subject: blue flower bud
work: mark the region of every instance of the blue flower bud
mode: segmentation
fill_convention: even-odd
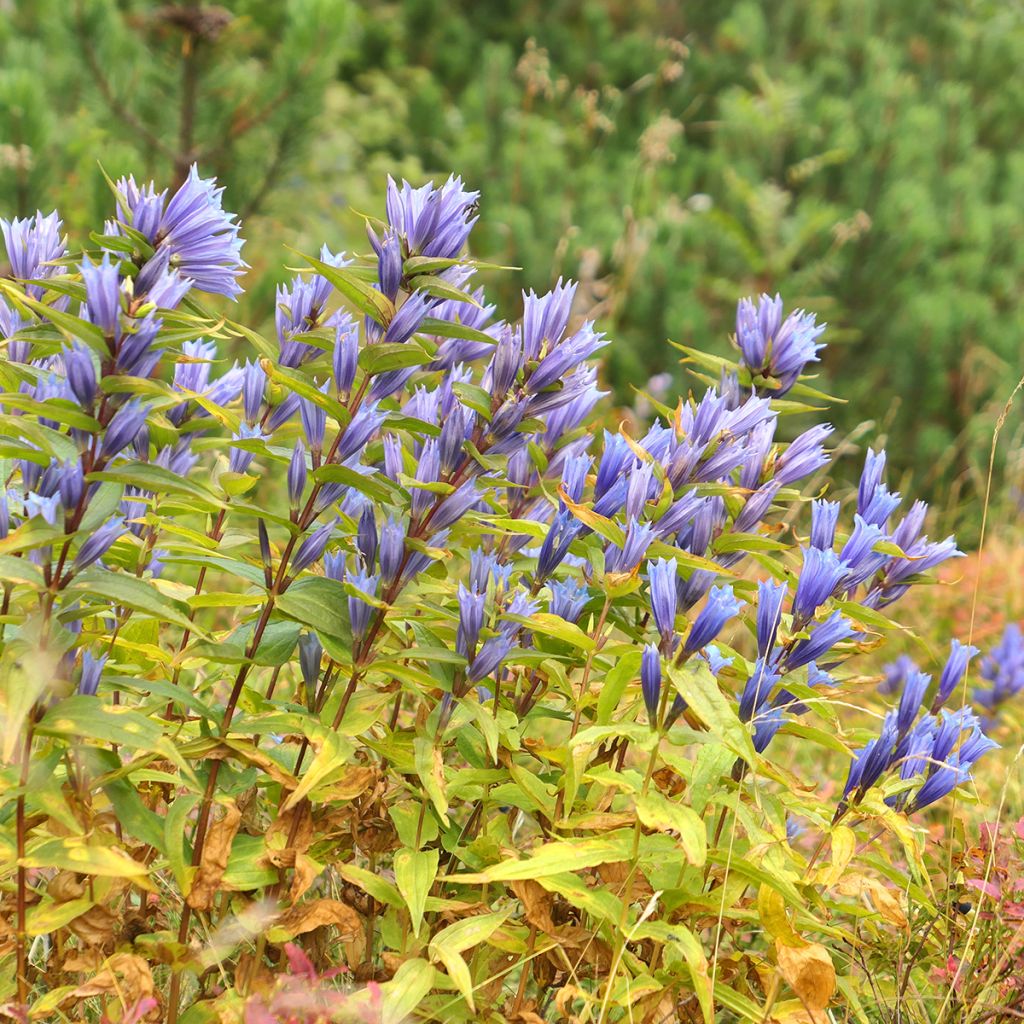
[[[657,648],[651,644],[647,644],[643,651],[641,665],[641,690],[650,723],[653,729],[658,727],[657,716],[662,684],[662,675],[661,658]]]
[[[295,444],[289,464],[287,475],[287,484],[290,503],[292,509],[297,510],[300,506],[307,479],[307,471],[305,450],[301,440],[297,440]]]

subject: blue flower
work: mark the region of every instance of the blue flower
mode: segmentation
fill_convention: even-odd
[[[931,676],[921,672],[915,668],[907,673],[897,712],[898,733],[902,736],[909,732],[914,721],[923,704],[928,687],[931,681]]]
[[[917,670],[916,663],[906,654],[901,654],[896,660],[885,665],[883,669],[884,677],[878,688],[879,693],[886,695],[901,693],[909,673]]]
[[[589,590],[571,577],[560,581],[552,581],[549,585],[551,596],[549,608],[550,614],[556,615],[571,623],[577,622],[589,598]]]
[[[226,212],[222,205],[223,188],[217,188],[215,178],[200,179],[197,167],[193,164],[185,181],[168,202],[166,190],[157,194],[152,183],[140,188],[131,177],[119,179],[116,189],[119,213],[126,223],[147,238],[155,249],[166,248],[170,254],[170,264],[202,290],[235,298],[242,290],[237,280],[246,266],[240,255],[243,243],[233,214]],[[107,225],[107,234],[121,234],[119,224]]]
[[[824,442],[833,431],[831,424],[822,424],[813,427],[799,435],[778,458],[776,465],[776,478],[784,487],[811,474],[828,463],[830,456],[825,452]]]
[[[375,610],[374,606],[360,596],[353,594],[348,596],[348,607],[353,640],[357,644],[363,640],[366,635],[370,620]],[[349,572],[346,581],[351,587],[370,598],[376,598],[380,579],[379,575],[374,575],[364,572]]]
[[[849,568],[832,550],[824,550],[814,547],[802,547],[803,563],[793,602],[793,615],[803,623],[814,616],[816,610],[830,598],[837,589]]]
[[[458,590],[459,620],[456,642],[456,650],[469,660],[475,652],[478,638],[483,625],[486,594],[469,589],[460,582]]]
[[[738,712],[741,721],[746,722],[752,721],[759,709],[765,706],[774,688],[781,678],[775,667],[762,658],[757,658],[740,698]]]
[[[978,676],[985,682],[973,691],[974,700],[989,711],[996,712],[1002,704],[1024,691],[1024,634],[1018,625],[1010,623],[1006,627],[998,644],[982,660]]]
[[[79,695],[88,696],[96,696],[104,665],[108,659],[106,655],[95,657],[88,650],[83,650],[81,669],[77,691]]]
[[[108,424],[101,446],[100,453],[103,458],[109,461],[135,440],[140,431],[144,428],[149,410],[148,406],[144,405],[137,399],[131,399],[118,409]]]
[[[105,252],[100,263],[95,264],[87,258],[79,266],[86,292],[86,299],[84,312],[90,322],[99,327],[109,337],[119,341],[121,335],[120,317],[121,313],[121,285],[119,271],[117,265],[111,263],[109,256]]]
[[[431,182],[415,190],[406,180],[399,186],[389,176],[387,189],[386,208],[389,224],[405,241],[408,254],[452,258],[461,252],[477,219],[472,215],[480,194],[465,190],[461,178],[452,176],[438,189]]]
[[[513,645],[513,638],[504,632],[500,631],[486,640],[470,663],[467,673],[467,678],[472,682],[476,682],[492,674],[499,666],[511,650]]]
[[[300,398],[299,409],[303,430],[310,448],[313,452],[318,453],[322,451],[326,427],[326,410],[321,406],[308,399]],[[326,392],[326,382],[319,390]]]
[[[363,506],[357,525],[356,546],[361,558],[363,566],[368,570],[373,568],[376,557],[378,545],[378,535],[373,505],[368,500]]]
[[[307,480],[307,471],[305,449],[300,439],[296,441],[289,464],[287,475],[287,486],[291,508],[296,511],[300,506],[302,496]]]
[[[114,517],[89,535],[80,546],[74,558],[74,571],[81,571],[99,560],[109,549],[117,539],[124,535],[127,531],[122,517]]]
[[[643,650],[641,665],[641,689],[651,728],[657,728],[657,714],[659,705],[662,683],[662,672],[660,655],[656,646],[648,643]]]
[[[694,622],[684,644],[684,650],[688,653],[693,653],[701,649],[716,638],[726,623],[738,613],[743,603],[736,599],[731,584],[712,588],[709,593],[707,603]]]
[[[540,548],[537,565],[537,580],[543,580],[550,576],[565,558],[572,542],[580,533],[581,525],[568,510],[556,514],[551,526]]]
[[[336,519],[323,524],[304,538],[292,560],[291,570],[293,577],[298,575],[301,571],[320,558],[324,551],[336,524]]]
[[[339,397],[347,397],[352,389],[358,364],[359,346],[358,326],[352,318],[345,314],[338,312],[335,324],[336,329],[335,346],[332,358],[332,364],[335,386]]]
[[[854,630],[847,619],[838,612],[834,612],[812,630],[808,638],[800,640],[790,649],[785,658],[786,671],[792,671],[809,663],[818,661],[837,644],[855,635]]]
[[[678,560],[660,558],[648,562],[648,577],[651,607],[656,626],[664,644],[669,643],[674,635],[678,598],[677,580],[678,576]]]
[[[24,282],[31,280],[42,280],[61,272],[61,267],[55,264],[65,256],[67,251],[66,237],[60,237],[62,222],[56,210],[45,216],[40,212],[29,218],[8,220],[0,219],[0,229],[3,235],[12,277]],[[37,300],[43,298],[44,286],[33,284],[26,286],[26,293]]]
[[[392,585],[398,577],[401,567],[405,552],[405,530],[403,524],[391,515],[380,531],[379,550],[379,557],[381,576],[386,587]]]
[[[970,645],[965,645],[954,638],[951,642],[950,653],[941,674],[938,689],[931,709],[934,714],[949,698],[966,673],[969,662],[978,652],[978,648]]]
[[[781,622],[782,607],[788,588],[785,582],[777,582],[765,579],[758,582],[757,629],[757,647],[759,655],[763,658],[767,657],[774,646],[778,628]]]
[[[844,590],[851,591],[874,575],[888,559],[887,555],[874,551],[875,545],[886,538],[886,534],[879,526],[865,521],[860,515],[856,513],[854,531],[840,552],[839,559],[849,566],[841,585]]]
[[[229,471],[235,473],[245,473],[251,464],[256,452],[232,445],[229,457]],[[232,438],[236,441],[247,441],[264,438],[259,427],[242,423],[238,431]]]
[[[622,547],[609,543],[605,556],[607,572],[625,573],[634,571],[641,561],[654,538],[655,531],[652,525],[632,519],[628,524]]]
[[[866,510],[873,499],[879,486],[883,483],[887,457],[884,449],[876,452],[870,448],[865,457],[865,462],[860,479],[858,489],[858,510],[863,517]]]
[[[823,550],[831,550],[834,544],[840,506],[840,502],[829,502],[822,499],[812,501],[812,520],[810,538],[811,547]]]
[[[818,351],[825,346],[815,342],[825,329],[825,325],[818,325],[814,315],[797,309],[782,321],[783,303],[779,294],[772,298],[763,293],[756,306],[751,299],[743,299],[738,303],[736,325],[736,338],[743,356],[743,362],[754,374],[776,381],[777,385],[769,393],[776,396],[784,394],[792,388],[809,362],[818,360]]]
[[[321,642],[315,633],[308,632],[301,635],[298,642],[300,666],[300,670],[303,681],[308,689],[314,688],[319,678],[319,673],[323,650]]]

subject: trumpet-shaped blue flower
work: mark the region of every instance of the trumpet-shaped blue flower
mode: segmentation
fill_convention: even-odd
[[[674,635],[678,598],[677,580],[678,576],[678,564],[676,559],[661,559],[651,560],[648,564],[648,580],[652,613],[663,643],[669,643]]]
[[[731,584],[712,588],[709,593],[707,603],[694,622],[684,644],[684,650],[691,654],[701,649],[716,638],[727,622],[737,614],[744,604],[735,597]]]

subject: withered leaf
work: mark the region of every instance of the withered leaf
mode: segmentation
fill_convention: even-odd
[[[375,767],[361,766],[351,766],[346,771],[342,778],[326,787],[318,793],[318,798],[326,802],[351,800],[361,795],[372,787],[377,782],[377,771]]]
[[[72,920],[67,926],[72,933],[88,946],[101,947],[112,945],[119,922],[119,918],[104,907],[97,905]]]
[[[106,995],[116,995],[125,1009],[136,1006],[141,1000],[155,996],[155,987],[149,964],[142,957],[126,953],[118,953],[106,960],[97,974],[70,994],[69,999],[80,999]],[[151,1015],[160,1016],[156,1007]]]
[[[323,870],[323,866],[303,853],[297,853],[295,857],[294,872],[288,898],[290,903],[295,904],[305,893]]]
[[[61,870],[47,883],[47,892],[56,902],[65,903],[81,898],[86,890],[85,881],[76,872]]]
[[[523,906],[526,919],[528,923],[543,933],[549,935],[554,934],[555,926],[551,916],[551,910],[555,897],[534,880],[515,880],[509,883],[512,890]]]
[[[343,940],[351,939],[361,931],[361,921],[358,914],[350,907],[341,901],[330,899],[319,899],[292,907],[278,922],[276,926],[292,936],[300,935],[326,925],[337,926]]]
[[[225,804],[223,815],[209,826],[203,848],[202,857],[197,874],[187,898],[188,905],[195,910],[209,910],[220,887],[222,878],[227,866],[232,844],[241,820],[241,813],[234,803]]]

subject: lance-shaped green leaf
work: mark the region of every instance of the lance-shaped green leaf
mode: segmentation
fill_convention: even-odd
[[[395,853],[393,864],[396,883],[408,909],[414,936],[418,937],[423,918],[426,900],[437,874],[439,859],[438,849],[420,850],[401,849]]]

